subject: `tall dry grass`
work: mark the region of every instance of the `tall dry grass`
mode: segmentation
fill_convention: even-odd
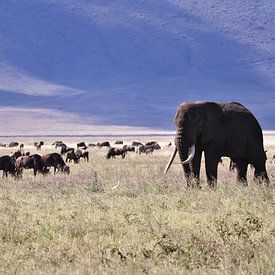
[[[149,156],[130,153],[123,159],[119,158],[111,160],[105,159],[106,149],[90,149],[91,159],[90,163],[71,164],[71,175],[61,175],[38,176],[34,178],[31,171],[24,171],[23,180],[16,181],[10,178],[0,181],[0,272],[4,274],[46,273],[69,274],[135,274],[140,273],[175,274],[275,274],[275,209],[274,168],[268,161],[268,169],[271,180],[269,187],[259,185],[252,181],[252,172],[249,170],[249,185],[245,187],[235,182],[235,174],[228,171],[228,159],[219,168],[219,181],[216,189],[209,189],[205,181],[204,169],[202,169],[202,189],[187,189],[182,170],[177,161],[165,177],[162,172],[172,149],[166,148]],[[269,159],[274,147],[269,146]],[[119,187],[115,189],[111,188],[119,181]],[[55,151],[49,148],[41,153]]]

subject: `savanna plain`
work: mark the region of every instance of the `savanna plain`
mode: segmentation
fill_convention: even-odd
[[[67,175],[60,174],[34,177],[32,171],[24,170],[23,179],[17,180],[0,178],[0,273],[7,274],[178,274],[275,274],[275,168],[270,161],[275,152],[275,135],[268,132],[265,136],[265,146],[267,150],[267,169],[271,182],[268,188],[253,181],[253,171],[249,168],[248,187],[235,182],[235,173],[228,170],[229,160],[225,157],[219,167],[219,171],[217,188],[212,189],[207,186],[203,163],[201,174],[201,188],[187,188],[182,169],[177,158],[168,173],[164,176],[163,171],[173,148],[166,146],[174,137],[133,137],[122,138],[127,145],[134,140],[143,141],[158,140],[162,148],[151,155],[127,153],[126,158],[106,159],[107,149],[89,148],[90,161],[85,163],[82,158],[79,164],[70,163],[71,173]],[[57,151],[51,144],[55,139],[44,138],[46,145],[39,152],[33,147],[31,138],[23,138],[19,141],[25,143],[25,149],[35,153],[44,154]],[[88,143],[107,140],[114,142],[115,138],[63,138],[64,143],[75,146],[77,142],[84,141]],[[10,154],[15,149],[1,148],[0,155]],[[112,187],[119,183],[118,188]]]

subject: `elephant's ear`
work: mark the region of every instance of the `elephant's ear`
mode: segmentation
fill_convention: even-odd
[[[213,139],[215,135],[215,130],[214,128],[209,126],[208,124],[207,126],[203,126],[201,140],[202,143],[206,143]]]
[[[208,142],[213,139],[214,139],[216,135],[219,128],[221,127],[223,118],[223,114],[220,108],[215,108],[218,106],[208,106],[207,110],[204,115],[204,120],[202,128],[201,142],[204,143]]]

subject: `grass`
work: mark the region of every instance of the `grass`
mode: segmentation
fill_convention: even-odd
[[[39,176],[34,178],[31,171],[26,171],[23,176],[23,180],[15,181],[9,178],[0,182],[0,274],[28,273],[43,274],[49,273],[64,274],[134,274],[140,273],[157,274],[275,274],[275,180],[271,176],[271,187],[261,186],[252,181],[250,172],[249,186],[245,187],[235,183],[235,174],[228,171],[228,161],[224,160],[224,166],[220,166],[218,187],[213,190],[207,187],[202,170],[202,189],[187,189],[182,170],[176,162],[165,177],[162,172],[172,149],[166,148],[150,156],[128,154],[124,160],[120,158],[109,160],[105,159],[106,149],[90,149],[91,159],[90,163],[70,164],[72,173],[68,176],[64,175]],[[273,173],[273,167],[268,163],[269,176]],[[115,189],[111,188],[119,181],[120,185]],[[273,147],[269,147],[270,155]]]

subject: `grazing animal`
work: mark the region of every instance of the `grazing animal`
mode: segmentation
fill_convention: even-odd
[[[119,155],[123,158],[125,158],[126,152],[124,149],[118,148],[110,148],[108,151],[108,152],[106,156],[107,159],[114,158],[116,157],[114,156],[119,156]]]
[[[161,148],[161,146],[157,143],[156,143],[151,146],[155,149],[153,150],[160,150]]]
[[[12,157],[14,161],[19,157],[23,155],[21,151],[19,151],[21,150],[17,151],[11,154],[10,157]]]
[[[146,155],[151,154],[153,154],[154,148],[153,146],[148,146],[150,147],[145,147],[145,153]]]
[[[77,148],[83,148],[85,150],[88,148],[86,144],[84,143],[86,142],[81,142],[77,144]]]
[[[123,141],[122,140],[119,140],[115,141],[115,143],[116,145],[123,144]]]
[[[74,151],[74,148],[69,147],[65,144],[63,143],[61,146],[61,155],[63,155],[71,151]]]
[[[99,148],[104,147],[111,147],[109,142],[107,140],[106,142],[98,143],[97,145]]]
[[[7,147],[7,144],[0,143],[0,147]]]
[[[10,155],[14,160],[15,161],[18,157],[23,156],[29,156],[30,154],[30,152],[24,152],[23,150],[19,150],[15,152]]]
[[[83,159],[87,161],[88,163],[89,161],[89,153],[90,152],[86,151],[82,153],[82,158],[85,158]]]
[[[121,148],[124,150],[128,152],[135,152],[135,147],[133,146],[125,145]]]
[[[139,147],[137,146],[142,146],[143,144],[143,143],[135,141],[133,141],[132,144],[132,146]]]
[[[36,154],[29,156],[22,156],[16,159],[16,167],[21,173],[22,175],[22,170],[25,169],[33,169],[34,175],[35,177],[37,174],[37,172],[41,173],[44,175],[46,175],[49,171],[49,169],[47,168],[43,159],[40,155]]]
[[[145,146],[146,145],[139,146],[137,149],[137,153],[141,154],[142,153],[148,154],[152,154],[154,150],[158,150],[162,148],[158,145],[160,144],[154,143],[153,144]]]
[[[66,156],[66,160],[64,161],[69,162],[71,162],[73,159],[74,163],[78,163],[80,158],[75,152],[74,149],[70,151],[69,151]]]
[[[146,142],[145,145],[146,146],[151,146],[155,144],[157,144],[157,142],[155,141],[148,141],[150,142]]]
[[[173,152],[164,172],[167,172],[175,157],[178,152],[188,185],[190,184],[190,179],[193,175],[197,180],[197,184],[199,184],[200,169],[202,152],[204,152],[205,157],[206,171],[207,179],[209,186],[215,186],[217,179],[217,170],[219,159],[223,156],[231,158],[233,162],[237,164],[237,180],[243,182],[247,183],[247,169],[249,162],[255,167],[254,174],[255,178],[268,183],[269,181],[266,170],[266,155],[264,150],[262,130],[258,122],[252,113],[245,107],[239,103],[235,102],[226,103],[204,102],[197,102],[195,103],[182,103],[178,108],[174,119],[177,133],[175,139],[176,148]]]
[[[57,149],[57,148],[62,146],[63,143],[64,145],[63,141],[56,141],[53,143],[51,144],[55,146],[55,149]]]
[[[15,147],[19,146],[19,143],[17,142],[10,142],[8,146],[9,147]]]
[[[9,173],[13,176],[17,176],[17,171],[15,163],[13,158],[9,156],[5,155],[5,156],[0,157],[0,170],[4,171],[3,172],[3,178],[8,176],[8,172]]]
[[[40,150],[43,145],[44,145],[44,141],[40,141],[38,142],[34,142],[34,148],[35,146],[37,150]]]
[[[88,146],[91,147],[96,147],[97,145],[93,143],[89,143]]]
[[[145,145],[141,145],[137,147],[136,152],[136,153],[140,154],[145,153],[146,149],[146,146]]]
[[[70,169],[69,166],[66,165],[61,155],[57,153],[49,153],[51,154],[47,154],[42,157],[44,161],[46,166],[49,167],[54,167],[54,174],[58,171],[68,174],[70,173]]]
[[[24,144],[20,144],[19,149],[22,150],[23,150],[24,146]]]
[[[86,161],[89,162],[89,152],[87,151],[83,151],[78,149],[76,152],[76,155],[79,159],[82,158]]]

